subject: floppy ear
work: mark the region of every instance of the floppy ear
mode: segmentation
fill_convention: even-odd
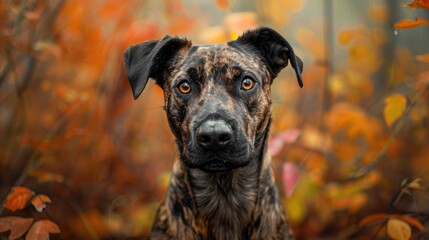
[[[295,71],[299,86],[303,88],[303,82],[301,74],[303,70],[303,62],[299,57],[295,55],[294,51],[290,44],[279,33],[272,29],[267,27],[263,27],[253,30],[247,31],[236,40],[228,43],[229,45],[240,48],[240,46],[249,46],[253,50],[257,50],[271,71],[274,77],[285,67],[288,66],[288,60]]]
[[[156,80],[157,84],[162,85],[161,81],[164,73],[167,69],[169,65],[169,61],[171,61],[181,48],[192,45],[186,39],[174,38],[166,35],[163,39],[147,41],[130,47],[124,52],[124,61],[126,73],[131,85],[134,97],[134,99],[137,99],[146,86],[149,78],[152,78]]]

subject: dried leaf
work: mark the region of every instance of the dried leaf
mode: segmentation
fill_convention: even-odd
[[[56,234],[60,233],[60,230],[57,224],[49,220],[45,219],[46,220],[40,220],[34,223],[31,227],[29,231],[26,236],[26,240],[49,240],[49,234],[52,233]]]
[[[31,218],[26,218],[11,216],[7,216],[9,217],[4,217],[0,218],[0,232],[10,231],[9,239],[17,239],[21,237],[28,229],[35,219]]]
[[[424,190],[425,190],[424,186],[422,184],[422,180],[423,182],[422,178],[417,178],[413,180],[407,184],[407,188],[413,189]]]
[[[47,172],[39,170],[32,170],[28,175],[37,179],[39,183],[50,182],[56,182],[63,183],[67,180],[61,175],[56,173]]]
[[[40,195],[35,196],[31,201],[32,204],[38,212],[42,212],[45,207],[46,209],[46,203],[50,203],[52,202],[50,198],[47,196],[43,194],[38,194]]]
[[[51,54],[57,58],[60,58],[62,54],[60,47],[53,42],[47,41],[37,41],[34,46],[34,50],[38,52],[42,52],[46,53]]]
[[[406,7],[413,10],[417,8],[429,9],[429,0],[413,0],[413,1],[409,3],[406,3],[400,4],[404,7]]]
[[[27,188],[23,187],[13,187],[11,191],[7,197],[6,201],[3,206],[7,209],[14,212],[15,211],[23,209],[31,198],[34,196],[34,192],[33,192]]]
[[[395,218],[391,218],[387,223],[387,235],[391,238],[395,240],[406,240],[410,239],[411,235],[411,229],[408,223],[402,220]]]
[[[415,227],[422,232],[425,232],[425,229],[422,223],[417,219],[411,218],[413,217],[402,215],[404,216],[398,215],[397,217],[411,225]]]
[[[402,116],[406,108],[407,102],[406,98],[404,95],[400,94],[395,94],[386,98],[385,101],[384,113],[384,117],[386,124],[390,127],[396,120]]]
[[[380,220],[385,219],[388,215],[385,213],[374,213],[376,214],[372,214],[364,218],[359,222],[359,226],[364,226],[371,223],[378,222]]]
[[[406,29],[416,27],[422,25],[429,25],[429,23],[427,20],[420,18],[417,17],[416,20],[412,20],[408,19],[401,20],[397,22],[394,24],[394,28],[399,29]]]

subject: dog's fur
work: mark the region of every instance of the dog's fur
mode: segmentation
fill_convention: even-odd
[[[160,40],[147,41],[130,47],[124,54],[127,75],[130,81],[135,99],[141,94],[149,78],[155,79],[157,84],[163,88],[165,99],[165,109],[170,127],[176,138],[180,156],[175,163],[167,196],[159,209],[149,239],[292,239],[292,234],[278,192],[270,165],[271,158],[267,148],[267,142],[271,117],[271,83],[279,72],[290,63],[294,69],[299,83],[302,88],[301,74],[303,67],[302,61],[295,55],[291,46],[280,34],[269,28],[259,28],[245,33],[236,40],[225,44],[205,45],[194,45],[188,40],[167,36]],[[253,88],[247,89],[249,84],[253,84]]]

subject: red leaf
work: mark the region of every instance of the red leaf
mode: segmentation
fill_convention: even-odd
[[[46,220],[40,220],[34,223],[31,227],[29,231],[26,236],[26,240],[49,240],[49,234],[52,233],[56,233],[56,234],[60,233],[60,230],[57,224],[49,220],[45,219]]]
[[[11,231],[9,237],[9,239],[17,239],[21,237],[28,229],[35,219],[31,218],[26,218],[11,216],[7,217],[4,217],[0,218],[0,232]]]
[[[386,219],[388,216],[388,214],[384,213],[375,213],[377,214],[372,214],[366,217],[359,222],[360,227],[361,226],[364,226],[370,223],[381,220],[382,219]]]
[[[15,211],[23,209],[31,198],[34,196],[34,192],[33,192],[27,188],[23,187],[13,187],[11,191],[7,197],[6,201],[3,206],[7,209],[11,211]]]
[[[40,195],[35,196],[31,201],[32,204],[38,212],[42,212],[45,207],[46,209],[46,203],[50,203],[52,202],[50,198],[47,196],[43,194],[38,194]]]
[[[425,9],[429,9],[429,0],[413,0],[413,1],[409,3],[405,3],[401,5],[404,7],[406,7],[410,9],[418,9],[416,8]]]
[[[415,227],[422,232],[425,232],[425,229],[423,225],[420,221],[409,216],[405,216],[397,215],[396,217],[402,220]]]
[[[282,174],[283,182],[285,190],[286,197],[290,197],[295,189],[296,185],[300,179],[301,171],[297,165],[293,163],[284,163],[283,166],[282,171],[283,169]]]
[[[285,131],[278,134],[270,139],[268,146],[272,156],[275,156],[280,153],[282,149],[284,144],[289,144],[295,142],[301,133],[299,129],[290,129]]]

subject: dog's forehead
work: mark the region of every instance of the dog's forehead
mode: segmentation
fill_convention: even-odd
[[[189,79],[199,84],[206,84],[212,81],[218,83],[223,82],[231,86],[233,85],[235,80],[244,72],[249,74],[267,84],[270,80],[269,72],[266,66],[257,54],[247,49],[244,50],[227,44],[210,44],[208,45],[194,45],[182,52],[181,51],[181,56],[173,69],[170,74],[171,87],[180,82],[185,78]]]
[[[193,45],[188,51],[185,58],[185,65],[191,66],[194,65],[203,65],[207,68],[214,67],[219,67],[225,65],[233,65],[245,67],[245,66],[252,67],[250,64],[253,63],[254,67],[259,66],[260,68],[260,64],[258,64],[258,59],[250,53],[244,52],[237,49],[226,44],[211,44],[207,45]]]

